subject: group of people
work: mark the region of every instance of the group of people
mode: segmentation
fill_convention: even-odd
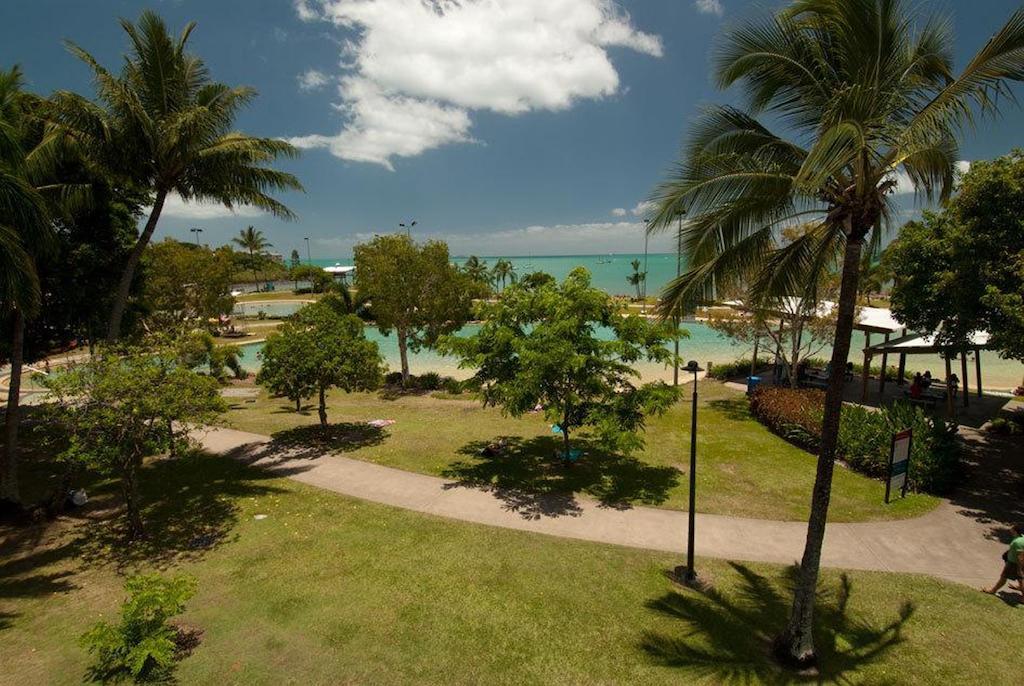
[[[934,383],[930,370],[926,370],[923,374],[919,372],[914,374],[909,391],[911,398],[921,398],[925,391],[929,389]],[[954,396],[956,395],[959,384],[959,378],[955,373],[951,373],[946,381],[946,386],[951,389]]]

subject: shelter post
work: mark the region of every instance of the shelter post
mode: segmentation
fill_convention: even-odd
[[[879,381],[879,392],[880,404],[884,394],[884,390],[887,373],[887,367],[888,351],[887,349],[883,349],[881,364],[881,371]],[[884,343],[888,343],[890,338],[890,333],[884,333]]]
[[[898,377],[897,382],[899,386],[903,386],[905,384],[906,362],[906,353],[900,353],[899,358]]]
[[[865,345],[862,374],[862,386],[861,403],[866,402],[868,398],[868,386],[870,374],[870,370],[871,354],[870,350],[871,342],[871,336],[870,332],[865,332]]]
[[[947,350],[943,355],[945,363],[946,396],[947,414],[951,419],[954,415],[954,405],[952,388],[949,382],[949,378],[952,374],[951,359],[951,355]]]
[[[964,408],[969,407],[969,398],[970,394],[969,389],[968,368],[967,361],[967,349],[963,348],[961,351],[961,371],[962,377],[961,381],[962,389],[962,401]]]
[[[981,348],[975,348],[975,361],[976,379],[977,393],[978,397],[982,397],[983,391],[982,387],[981,364],[980,358],[981,352]],[[965,386],[965,392],[967,387]]]

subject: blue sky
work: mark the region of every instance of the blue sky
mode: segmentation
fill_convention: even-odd
[[[117,65],[126,43],[117,18],[136,18],[143,8],[155,8],[176,32],[190,19],[198,23],[191,44],[221,82],[254,86],[261,95],[239,118],[239,128],[253,134],[289,138],[305,147],[301,158],[281,165],[299,176],[307,191],[281,197],[300,217],[290,224],[244,209],[234,216],[221,208],[171,203],[157,233],[188,240],[191,226],[203,227],[202,240],[216,246],[250,223],[264,230],[278,251],[304,250],[303,237],[309,236],[314,257],[345,257],[354,243],[374,233],[393,231],[399,222],[417,219],[416,236],[448,239],[454,254],[583,254],[642,251],[642,226],[635,210],[673,161],[689,121],[702,103],[732,101],[733,94],[716,92],[709,78],[709,53],[720,29],[755,9],[754,3],[737,0],[468,0],[442,13],[429,7],[452,0],[173,0],[146,3],[125,0],[7,0],[0,5],[0,66],[21,63],[32,90],[45,94],[60,88],[90,93],[89,71],[62,48],[64,38],[77,42],[110,66]],[[962,65],[1018,4],[1009,0],[957,1],[945,5],[956,29],[958,65]],[[964,160],[1000,155],[1018,143],[1024,115],[1010,107],[1000,122],[983,122],[961,144]]]

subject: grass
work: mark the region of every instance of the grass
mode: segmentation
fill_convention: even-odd
[[[704,595],[678,588],[665,575],[680,560],[674,556],[455,522],[340,497],[286,479],[275,479],[227,458],[196,457],[149,463],[142,484],[150,539],[141,546],[122,546],[109,509],[110,484],[94,483],[90,507],[45,529],[0,532],[0,657],[6,683],[80,684],[88,659],[76,640],[93,622],[117,612],[125,574],[152,569],[195,575],[199,591],[181,621],[203,632],[201,644],[178,667],[176,677],[183,684],[442,683],[446,684],[715,683],[789,683],[796,678],[777,669],[768,657],[767,641],[784,621],[788,607],[789,569],[699,560],[700,572],[713,578],[715,592]],[[823,575],[817,642],[823,658],[824,683],[1018,683],[1008,658],[1024,652],[1021,610],[964,587],[915,576],[857,572],[845,577],[827,570]]]
[[[388,466],[440,476],[512,493],[574,492],[617,505],[647,505],[681,509],[687,507],[688,485],[690,402],[681,402],[664,416],[650,420],[644,450],[629,458],[605,453],[583,440],[578,444],[587,451],[581,462],[566,470],[553,457],[558,442],[540,413],[517,419],[503,416],[499,410],[481,407],[478,400],[412,395],[383,401],[378,394],[346,394],[338,392],[329,396],[329,419],[333,422],[362,422],[376,418],[397,420],[381,443],[346,452],[348,456]],[[716,382],[701,382],[698,439],[698,509],[703,512],[779,520],[803,520],[807,515],[816,458],[776,437],[749,416],[744,396]],[[830,510],[831,521],[859,521],[914,517],[930,510],[939,502],[928,495],[913,495],[885,506],[883,483],[837,468]],[[311,405],[298,414],[287,400],[271,398],[264,393],[254,402],[238,402],[226,417],[231,427],[268,435],[317,422],[315,409]],[[513,455],[489,458],[479,455],[480,448],[504,436]]]
[[[290,300],[294,299],[305,300],[317,300],[322,297],[322,294],[314,293],[308,293],[296,295],[293,290],[276,290],[268,292],[253,292],[240,295],[235,298],[236,302],[240,303],[281,300]]]

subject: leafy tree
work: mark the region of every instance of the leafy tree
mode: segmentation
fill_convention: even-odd
[[[142,273],[143,278],[142,305],[148,310],[149,330],[161,330],[187,323],[209,329],[209,320],[232,311],[235,299],[230,295],[233,270],[231,251],[227,246],[214,250],[168,238],[149,247],[144,258]]]
[[[81,642],[96,659],[87,672],[90,680],[108,683],[130,678],[137,683],[168,681],[176,656],[176,629],[167,621],[185,611],[185,603],[195,595],[196,579],[184,575],[168,578],[155,574],[130,577],[124,585],[129,597],[121,606],[120,619],[116,625],[101,620],[82,636]]]
[[[171,36],[161,18],[152,11],[143,12],[137,25],[122,19],[121,24],[131,43],[119,75],[107,70],[89,52],[70,42],[69,49],[92,69],[98,102],[92,102],[75,93],[59,92],[54,95],[51,118],[55,133],[62,133],[98,165],[152,193],[154,202],[148,218],[125,264],[115,296],[107,334],[109,341],[118,338],[135,271],[155,230],[168,195],[175,192],[185,200],[218,202],[230,208],[239,203],[254,206],[286,219],[294,217],[290,210],[267,193],[278,190],[302,189],[295,176],[265,166],[279,157],[295,156],[295,148],[280,139],[254,137],[232,130],[237,111],[255,97],[255,91],[247,87],[233,87],[212,81],[202,60],[186,50],[195,24],[188,24],[177,39]]]
[[[232,239],[232,242],[248,251],[249,255],[249,259],[257,292],[259,291],[259,277],[257,271],[258,264],[257,259],[257,255],[262,255],[263,252],[272,245],[264,237],[262,231],[256,229],[251,225],[239,232],[239,236]]]
[[[908,223],[890,250],[892,268],[896,276],[892,294],[892,307],[896,318],[914,330],[936,332],[938,341],[954,346],[964,345],[975,332],[985,330],[991,334],[990,342],[1006,357],[1024,361],[1024,201],[1024,151],[1016,151],[989,162],[976,162],[963,177],[959,192],[940,213],[926,212],[922,220]]]
[[[122,354],[107,350],[87,362],[44,380],[54,401],[50,408],[52,420],[67,432],[69,443],[61,458],[85,465],[119,478],[126,512],[127,534],[130,540],[145,535],[139,491],[140,470],[146,457],[189,442],[189,429],[212,421],[227,409],[216,380],[199,374],[179,361],[176,345],[161,343],[123,349]]]
[[[365,338],[363,323],[359,318],[351,315],[340,316],[328,303],[316,303],[302,308],[292,321],[287,322],[269,336],[260,354],[262,365],[257,377],[257,383],[266,387],[273,393],[285,396],[296,403],[296,412],[301,408],[301,401],[317,393],[320,425],[327,426],[326,391],[335,387],[348,392],[370,390],[379,387],[383,375],[382,360],[376,343]]]
[[[329,289],[334,280],[332,276],[323,270],[323,268],[313,265],[306,265],[300,264],[290,269],[289,276],[292,280],[296,282],[296,290],[298,281],[310,281],[311,285],[311,290],[315,293],[322,293]]]
[[[292,249],[289,262],[289,274],[291,277],[294,273],[294,270],[301,265],[301,259],[297,249]],[[294,279],[294,290],[298,291],[298,279]]]
[[[902,0],[794,0],[776,12],[762,13],[728,30],[717,53],[714,75],[719,86],[744,85],[748,111],[726,106],[708,108],[699,116],[679,164],[653,196],[657,206],[651,230],[673,229],[677,211],[689,213],[680,235],[690,270],[666,288],[660,308],[663,316],[675,316],[692,303],[713,299],[715,290],[738,278],[750,278],[754,293],[767,298],[795,294],[816,272],[840,264],[841,279],[830,380],[825,405],[821,446],[812,496],[807,539],[796,583],[791,617],[775,646],[782,660],[803,665],[814,661],[813,610],[831,487],[844,377],[857,299],[859,268],[865,252],[874,254],[891,216],[890,196],[902,171],[920,192],[945,198],[950,194],[958,154],[956,136],[977,110],[995,114],[1010,81],[1024,77],[1024,10],[1017,10],[958,74],[954,73],[951,25],[939,16],[923,16],[925,5],[910,7]],[[779,229],[797,222],[813,225],[799,240],[779,246]],[[780,137],[755,118],[763,114],[773,122],[785,122],[788,138]]]
[[[646,279],[646,272],[641,272],[640,267],[641,263],[639,259],[635,259],[631,262],[632,272],[627,278],[627,282],[635,287],[636,291],[636,300],[638,301],[642,299],[641,292],[641,287]]]
[[[441,349],[459,355],[462,367],[477,368],[474,379],[481,383],[484,405],[497,405],[512,416],[520,416],[542,405],[547,419],[557,424],[563,440],[563,456],[570,458],[570,435],[585,427],[606,448],[627,453],[642,446],[641,430],[647,414],[664,412],[675,398],[674,389],[661,383],[636,386],[639,375],[630,365],[642,359],[670,363],[672,356],[665,346],[670,334],[666,325],[655,325],[637,316],[627,316],[609,295],[591,286],[589,272],[578,267],[560,285],[550,281],[532,289],[516,283],[509,287],[499,302],[484,307],[484,323],[477,334],[464,338],[448,336]],[[613,336],[607,341],[597,334],[598,327],[610,330]]]
[[[356,288],[371,301],[376,324],[382,333],[396,332],[401,360],[403,384],[409,380],[408,352],[433,346],[441,335],[452,333],[462,327],[470,317],[473,298],[482,294],[481,284],[451,264],[447,244],[431,240],[419,246],[406,236],[396,235],[376,236],[372,241],[355,246]]]
[[[201,330],[192,330],[180,336],[177,341],[177,351],[178,359],[185,365],[192,369],[206,368],[210,376],[221,382],[226,381],[227,371],[231,371],[237,379],[244,379],[247,374],[240,362],[241,351],[238,345],[218,345],[211,334],[207,331]]]

